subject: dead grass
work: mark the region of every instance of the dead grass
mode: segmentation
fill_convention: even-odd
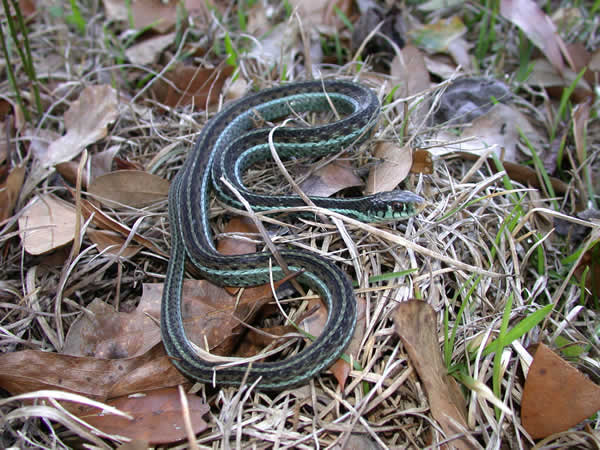
[[[509,327],[551,302],[555,307],[546,320],[502,352],[500,398],[512,414],[496,413],[482,390],[464,388],[468,398],[468,422],[478,443],[485,448],[526,448],[534,445],[521,426],[519,412],[524,380],[522,366],[530,360],[525,347],[539,341],[553,343],[558,335],[587,348],[584,354],[573,362],[594,381],[600,380],[597,306],[582,303],[581,287],[561,260],[575,248],[554,232],[552,205],[543,193],[514,181],[510,190],[503,182],[506,173],[495,174],[484,156],[474,163],[446,155],[435,160],[432,175],[410,174],[404,184],[427,199],[427,205],[420,215],[400,223],[371,227],[337,219],[334,225],[316,220],[293,221],[294,226],[272,238],[276,244],[309,248],[332,259],[358,282],[357,296],[366,302],[365,330],[356,359],[363,370],[353,370],[343,392],[331,376],[317,377],[304,387],[279,393],[265,393],[251,388],[214,390],[198,384],[196,393],[211,406],[207,430],[195,437],[198,448],[422,448],[441,445],[446,438],[431,417],[425,392],[393,328],[389,313],[398,303],[415,296],[426,300],[439,313],[440,349],[444,342],[444,311],[451,329],[459,319],[450,367],[468,374],[481,385],[492,386],[495,354],[481,355],[487,337],[498,334],[508,297],[512,296]],[[51,191],[73,202],[58,176],[51,175],[20,199],[13,216],[1,224],[2,272],[0,283],[2,349],[4,353],[27,349],[56,351],[72,323],[94,298],[130,311],[140,298],[142,283],[163,281],[166,268],[166,257],[147,249],[126,260],[97,252],[84,235],[80,251],[69,256],[70,247],[49,256],[28,256],[20,245],[16,222],[33,194]],[[31,41],[46,113],[37,124],[37,130],[63,131],[62,115],[84,86],[115,82],[123,98],[135,97],[140,89],[132,78],[152,73],[152,69],[115,62],[120,55],[103,28],[107,20],[96,1],[80,5],[89,25],[83,37],[59,20],[42,13],[31,22]],[[136,107],[123,107],[107,138],[89,149],[98,152],[118,143],[121,157],[167,179],[173,178],[199,130],[213,112],[192,112],[189,107],[175,110],[141,98]],[[75,433],[97,446],[117,444],[118,439],[102,441],[68,419],[66,413],[40,397],[35,408],[16,400],[2,403],[3,430],[0,446],[59,448],[76,445]],[[132,228],[167,254],[170,246],[166,201],[145,209],[124,208],[107,212],[115,220]],[[593,418],[581,430],[563,434],[547,445],[588,448],[598,446],[598,420]],[[265,76],[272,67],[257,60],[241,60],[241,72],[260,89],[277,83],[276,76]],[[524,85],[518,102],[524,111],[544,123],[543,94]],[[441,144],[432,140],[439,127],[425,120],[408,128],[412,144],[430,148]],[[597,116],[588,123],[587,145],[589,166],[597,175],[600,132]],[[286,189],[276,168],[249,174],[265,192]],[[13,162],[28,161],[27,150],[33,130],[26,129],[11,144]],[[578,210],[573,193],[583,185],[571,176],[568,195],[558,199],[567,220]],[[324,68],[324,76],[351,78],[356,65]],[[216,203],[210,213],[219,231],[231,213]],[[373,140],[398,140],[396,128],[381,126]],[[382,113],[386,120],[402,123],[397,117],[403,101],[399,99]],[[417,271],[398,278],[370,283],[369,277],[413,269]],[[517,56],[516,35],[505,35],[508,58]],[[352,157],[358,165],[368,162],[368,145]],[[377,89],[366,64],[359,78]],[[442,82],[425,95],[434,101],[446,86]],[[598,240],[598,224],[582,221],[594,231],[584,242]],[[6,79],[0,85],[2,96],[13,97]],[[468,298],[464,295],[478,274],[483,274]],[[588,44],[597,49],[598,38],[591,34]],[[461,318],[456,317],[463,301],[468,303]],[[519,208],[510,227],[506,222]]]

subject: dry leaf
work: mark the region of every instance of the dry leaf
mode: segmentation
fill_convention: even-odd
[[[315,172],[309,177],[301,183],[300,187],[307,195],[312,196],[328,197],[346,188],[356,186],[362,186],[363,182],[355,173],[349,161],[339,160],[326,165]]]
[[[430,87],[430,81],[429,74],[425,66],[424,54],[416,47],[409,44],[404,47],[392,60],[390,69],[393,85],[401,84],[394,94],[394,98],[404,98],[424,91]]]
[[[86,189],[90,182],[96,178],[107,173],[111,172],[113,161],[121,146],[115,145],[104,151],[90,155],[88,158],[89,164],[86,164],[82,174],[82,187]],[[80,161],[69,161],[57,164],[56,169],[67,181],[74,185],[76,182]]]
[[[596,72],[600,72],[600,48],[598,48],[591,56],[588,66],[590,70]]]
[[[429,304],[419,300],[411,300],[399,304],[393,312],[393,319],[396,332],[399,336],[424,386],[430,406],[432,416],[441,426],[448,437],[460,433],[469,433],[466,421],[466,402],[455,380],[447,374],[447,370],[442,360],[438,343],[437,325],[436,314]],[[449,444],[458,449],[467,449],[476,448],[464,438],[452,440]]]
[[[399,147],[395,142],[378,142],[375,148],[374,157],[380,160],[373,168],[370,172],[367,182],[367,193],[374,194],[393,190],[399,183],[405,179],[409,172],[412,165],[412,150],[409,146]]]
[[[64,123],[67,130],[66,134],[50,144],[45,154],[37,155],[43,167],[50,167],[62,162],[69,161],[81,153],[85,147],[99,140],[107,135],[107,126],[118,117],[118,108],[117,95],[114,89],[106,84],[98,86],[88,86],[81,93],[79,99],[73,102],[64,116]]]
[[[218,252],[227,255],[240,255],[256,252],[256,243],[242,237],[230,236],[226,236],[218,238],[217,247]],[[233,217],[226,225],[222,233],[254,234],[259,233],[254,223],[251,219],[244,217]]]
[[[21,238],[25,249],[29,254],[38,255],[51,251],[72,241],[75,233],[76,214],[74,206],[53,195],[40,195],[30,201],[25,211],[18,221]]]
[[[459,37],[454,39],[449,43],[448,48],[448,52],[453,58],[457,64],[461,66],[461,68],[468,72],[470,71],[471,67],[471,58],[469,54],[469,49],[471,48],[471,44],[467,40],[462,37]]]
[[[170,107],[178,107],[193,104],[195,110],[200,110],[205,109],[218,101],[225,80],[233,73],[233,69],[230,65],[220,68],[212,68],[206,69],[195,67],[180,65],[165,76],[171,83],[161,80],[154,84],[152,91],[160,102]]]
[[[103,402],[108,398],[115,383],[124,375],[147,363],[156,359],[163,351],[162,346],[157,346],[153,349],[140,357],[114,360],[66,355],[43,351],[27,350],[0,354],[0,387],[15,395],[38,390],[55,389],[78,393]],[[178,378],[171,376],[170,378],[162,377],[154,377],[154,384],[161,387],[174,385],[185,380],[182,375]],[[122,396],[137,390],[128,390],[119,394]],[[147,376],[154,375],[146,372]]]
[[[125,238],[127,238],[131,232],[131,229],[109,217],[101,210],[85,199],[81,199],[81,211],[86,221],[93,215],[93,223],[102,229],[115,231]],[[153,243],[137,233],[134,233],[132,240],[164,257],[168,257],[169,255],[159,248],[154,245]],[[75,192],[71,191],[73,197]]]
[[[108,18],[113,20],[124,21],[128,20],[128,15],[129,13],[127,3],[121,0],[103,0],[104,7],[106,14]]]
[[[399,85],[399,87],[394,93],[394,98],[406,98],[425,91],[430,87],[430,78],[427,70],[422,52],[417,48],[411,45],[407,45],[393,58],[390,70],[391,70],[392,82],[394,86]],[[429,97],[425,98],[422,97],[414,100],[420,102],[418,106],[414,108],[410,116],[412,123],[421,123],[425,117],[429,108],[431,101]]]
[[[449,79],[461,73],[458,69],[455,63],[450,56],[443,54],[436,54],[425,56],[425,64],[427,69],[429,73],[435,75],[439,78],[445,80]]]
[[[248,54],[248,57],[263,61],[268,64],[275,64],[284,66],[292,64],[298,52],[296,47],[299,40],[299,27],[298,22],[294,20],[292,23],[281,23],[272,28],[269,32],[258,41],[255,41],[253,48]],[[310,48],[310,53],[313,64],[322,60],[322,52],[320,46],[316,49]]]
[[[417,46],[431,53],[443,52],[447,51],[451,42],[466,33],[467,29],[460,17],[455,16],[425,25],[420,28],[411,29],[408,33],[409,36]]]
[[[106,206],[115,208],[124,205],[140,208],[165,199],[167,198],[169,189],[169,182],[161,177],[143,171],[129,170],[122,170],[109,173],[98,177],[89,185],[88,192]]]
[[[542,438],[568,429],[596,413],[600,408],[600,387],[594,383],[552,351],[546,345],[539,343],[537,348],[525,382],[521,407],[521,413],[523,425],[532,438]]]
[[[453,142],[449,145],[441,145],[429,150],[433,155],[440,156],[458,151],[467,152],[480,155],[486,152],[493,146],[495,154],[501,159],[509,162],[518,163],[520,159],[519,149],[526,154],[531,154],[527,146],[521,144],[520,137],[520,130],[525,135],[539,154],[544,146],[544,139],[537,129],[530,123],[529,118],[514,107],[499,102],[484,114],[474,119],[469,126],[464,127],[461,136],[461,142],[455,142],[456,136],[445,130],[440,131],[434,138],[440,142]]]
[[[142,295],[142,299],[134,312],[130,313],[118,312],[112,307],[100,299],[96,299],[86,307],[86,313],[79,316],[71,326],[65,339],[63,354],[78,356],[90,356],[103,359],[118,359],[138,356],[147,352],[155,345],[161,341],[160,330],[153,318],[160,317],[160,298],[146,295]]]
[[[562,73],[565,67],[561,52],[561,45],[564,49],[564,44],[551,20],[539,7],[533,0],[500,0],[500,14],[523,30],[527,36],[545,55],[559,73]]]
[[[576,41],[567,45],[567,51],[574,66],[574,72],[579,73],[585,68],[587,69],[583,75],[583,78],[591,85],[595,84],[594,70],[589,67],[592,57],[592,56],[587,50],[584,44]]]
[[[334,6],[336,6],[347,16],[349,15],[352,4],[349,0],[344,0],[339,1],[333,0],[329,0],[325,1],[321,0],[289,0],[289,3],[292,8],[297,9],[299,14],[302,19],[304,25],[319,27],[323,25],[332,25],[334,20]]]
[[[218,238],[217,247],[218,252],[227,255],[239,255],[252,253],[256,253],[256,244],[250,240],[234,236],[227,236]],[[226,225],[222,233],[258,233],[258,230],[251,219],[244,217],[233,217]],[[240,287],[224,287],[231,295],[235,295],[239,291]]]
[[[433,174],[433,162],[431,154],[428,150],[420,149],[415,149],[413,153],[413,162],[410,171],[412,173]]]
[[[147,450],[150,446],[148,442],[143,440],[131,440],[131,441],[121,444],[116,447],[116,450]]]
[[[104,0],[104,5],[108,17],[115,20],[127,21],[131,12],[135,29],[141,29],[149,27],[163,34],[176,24],[177,17],[177,10],[180,3],[175,1],[147,0],[140,0],[132,1],[129,7],[127,3],[122,0]],[[205,11],[205,6],[202,0],[186,0],[182,2],[183,7],[182,12],[188,12],[192,14],[198,10]]]
[[[112,231],[104,230],[97,230],[87,227],[86,234],[93,243],[97,245],[98,251],[108,256],[117,256],[121,250],[121,248],[126,241],[120,234]],[[141,246],[130,243],[121,253],[119,256],[123,258],[130,258],[136,255],[142,248]]]
[[[541,182],[535,169],[518,163],[512,163],[507,161],[502,163],[510,179],[535,188],[540,189],[544,188],[545,184]],[[563,194],[567,192],[568,186],[566,183],[559,179],[554,177],[548,177],[556,194]],[[478,160],[479,156],[471,153],[461,152],[456,153],[465,160],[474,161]],[[498,172],[495,162],[492,158],[488,158],[488,167],[493,174]]]
[[[199,346],[220,355],[231,355],[241,335],[246,329],[241,322],[251,323],[255,313],[259,310],[261,306],[270,301],[272,297],[270,285],[246,288],[240,298],[229,294],[225,289],[214,285],[204,280],[184,280],[182,297],[183,305],[182,311],[183,315],[184,328],[189,339]],[[144,296],[152,296],[158,303],[162,296],[163,284],[144,284]],[[282,283],[275,283],[276,288]]]
[[[585,164],[586,156],[587,158],[585,145],[586,139],[587,125],[590,115],[590,107],[591,109],[590,101],[577,105],[574,110],[573,117],[573,132],[575,140],[576,152],[578,161],[581,165]]]
[[[239,345],[235,352],[235,356],[246,358],[254,356],[264,350],[267,346],[272,345],[288,333],[297,333],[296,328],[292,325],[281,325],[279,326],[266,327],[259,330],[250,329],[247,333]]]
[[[23,17],[27,19],[28,18],[33,15],[36,11],[36,4],[35,0],[18,0],[19,8]]]
[[[25,167],[15,167],[10,173],[4,183],[0,187],[0,222],[2,222],[11,216],[24,180],[25,174]]]
[[[577,74],[569,68],[565,68],[562,75],[545,59],[536,59],[531,62],[532,68],[531,72],[528,78],[528,84],[535,86],[543,87],[547,89],[554,87],[564,87],[569,86],[575,81]],[[581,78],[578,83],[573,96],[579,90],[586,92],[591,92],[591,87],[584,78]],[[562,91],[559,89],[559,96]]]
[[[472,122],[471,126],[464,129],[461,135],[461,139],[466,139],[469,141],[459,144],[462,151],[467,151],[475,153],[481,153],[487,151],[491,146],[496,146],[495,153],[505,161],[518,162],[518,152],[517,147],[520,139],[519,128],[523,129],[529,122],[528,118],[514,107],[499,103],[491,108],[487,113],[479,117]],[[531,144],[537,149],[541,149],[537,145],[542,139],[539,134],[529,135]],[[533,128],[529,125],[529,129]]]
[[[149,65],[156,62],[162,51],[167,47],[174,42],[176,33],[171,33],[164,35],[154,36],[144,40],[128,48],[125,52],[126,57],[135,64],[144,65]]]
[[[350,342],[344,352],[344,354],[352,358],[352,360],[356,360],[361,348],[360,346],[364,337],[364,335],[366,324],[366,301],[361,297],[357,297],[357,319],[356,328]],[[343,359],[340,358],[329,368],[335,377],[343,392],[346,381],[352,369],[351,365]]]
[[[145,441],[154,446],[173,443],[186,438],[186,431],[178,388],[165,388],[141,393],[134,396],[125,396],[113,399],[105,403],[133,416],[132,420],[114,415],[106,414],[102,412],[90,413],[80,417],[88,423],[107,433]],[[193,433],[198,434],[206,429],[207,425],[202,417],[210,410],[200,397],[190,394],[186,394]]]
[[[326,324],[328,316],[328,311],[321,299],[311,299],[308,304],[307,311],[314,311],[307,317],[302,320],[301,325],[305,331],[314,336],[319,336],[322,332]],[[349,344],[343,354],[356,358],[360,349],[361,342],[364,336],[365,326],[365,313],[366,305],[364,299],[357,297],[357,315],[358,317],[355,331]],[[349,363],[340,358],[331,365],[329,369],[335,377],[343,392],[346,381],[352,369]]]

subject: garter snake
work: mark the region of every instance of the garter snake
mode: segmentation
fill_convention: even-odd
[[[249,384],[260,377],[259,386],[266,389],[281,389],[301,384],[331,365],[341,354],[352,336],[356,321],[356,304],[350,279],[334,264],[311,252],[294,249],[281,249],[280,254],[292,272],[299,272],[297,280],[318,293],[328,307],[328,319],[321,335],[311,344],[293,356],[281,361],[273,361],[217,368],[217,363],[200,358],[185,334],[182,318],[181,296],[186,260],[191,261],[205,279],[222,286],[251,286],[268,282],[270,270],[275,279],[284,277],[283,270],[275,265],[269,268],[270,253],[256,253],[237,256],[228,256],[218,253],[213,242],[208,210],[212,190],[225,202],[239,206],[223,182],[223,177],[237,188],[256,210],[304,206],[298,196],[270,196],[253,193],[244,186],[241,175],[246,168],[256,162],[270,157],[270,150],[267,144],[269,129],[255,129],[257,121],[274,120],[294,113],[310,111],[331,111],[332,105],[343,117],[335,122],[311,128],[278,128],[273,139],[281,159],[307,155],[324,155],[358,143],[367,138],[378,119],[380,107],[377,97],[371,90],[359,84],[340,81],[311,81],[289,84],[251,94],[227,105],[204,126],[184,164],[172,182],[168,198],[172,245],[164,287],[161,311],[161,327],[164,346],[172,361],[183,374],[196,381],[226,385],[239,385],[246,374]],[[404,191],[391,192],[353,199],[311,197],[315,204],[366,221],[392,220],[414,214],[414,205],[423,200],[415,194]]]

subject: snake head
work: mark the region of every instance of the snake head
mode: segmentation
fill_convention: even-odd
[[[413,192],[401,190],[395,190],[393,191],[383,192],[375,194],[369,197],[371,205],[369,211],[370,221],[375,222],[381,222],[392,221],[406,218],[414,215],[421,211],[425,205],[425,200],[421,197]]]

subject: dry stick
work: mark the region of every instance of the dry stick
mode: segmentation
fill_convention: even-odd
[[[307,36],[304,29],[300,15],[298,14],[298,10],[296,7],[294,15],[298,21],[301,38],[303,44],[303,48],[305,64],[305,70],[308,78],[312,80],[312,69],[313,71],[312,62],[312,58],[310,48],[310,41]]]
[[[190,449],[195,450],[200,450],[196,441],[191,419],[187,397],[181,385],[179,385],[178,390],[182,412],[183,421]]]

